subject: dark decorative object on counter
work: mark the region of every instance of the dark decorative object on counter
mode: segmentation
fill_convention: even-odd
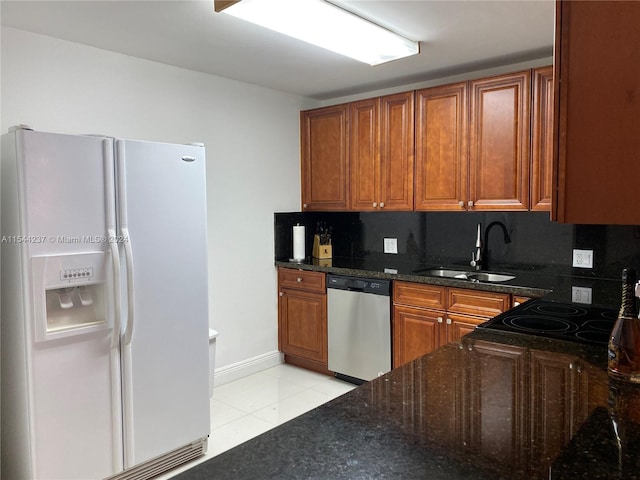
[[[622,301],[619,315],[611,334],[608,349],[608,370],[610,375],[617,379],[640,384],[640,320],[636,315],[636,303],[634,290],[636,282],[636,272],[632,269],[624,269],[622,275]]]

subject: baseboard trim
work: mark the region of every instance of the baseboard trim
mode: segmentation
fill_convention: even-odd
[[[215,369],[214,376],[214,387],[222,385],[258,372],[284,363],[283,353],[276,351],[272,351],[232,364]]]

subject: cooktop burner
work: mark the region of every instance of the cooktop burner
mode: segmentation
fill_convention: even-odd
[[[540,299],[533,299],[499,315],[478,327],[523,333],[595,345],[607,345],[610,334],[618,314],[617,310],[576,304],[559,303]]]

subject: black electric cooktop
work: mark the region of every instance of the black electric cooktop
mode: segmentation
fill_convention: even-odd
[[[482,324],[477,328],[485,328],[533,335],[593,345],[608,345],[610,334],[618,314],[618,310],[573,303],[562,303],[539,299],[533,299],[505,312]]]

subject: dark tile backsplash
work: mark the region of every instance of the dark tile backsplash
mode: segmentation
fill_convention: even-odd
[[[278,261],[292,258],[292,227],[298,223],[306,226],[306,255],[311,257],[313,236],[319,221],[332,228],[333,256],[362,258],[393,255],[383,253],[383,239],[387,237],[398,238],[398,255],[417,263],[448,265],[468,265],[475,247],[477,224],[481,222],[483,230],[494,221],[503,222],[509,233],[512,242],[505,245],[501,229],[496,226],[490,230],[488,268],[513,265],[534,269],[555,267],[562,274],[619,279],[622,268],[630,266],[640,271],[640,226],[596,225],[568,225],[551,222],[547,212],[335,212],[329,213],[314,212],[274,213],[275,257]],[[573,248],[594,250],[594,269],[572,268],[572,252]]]

